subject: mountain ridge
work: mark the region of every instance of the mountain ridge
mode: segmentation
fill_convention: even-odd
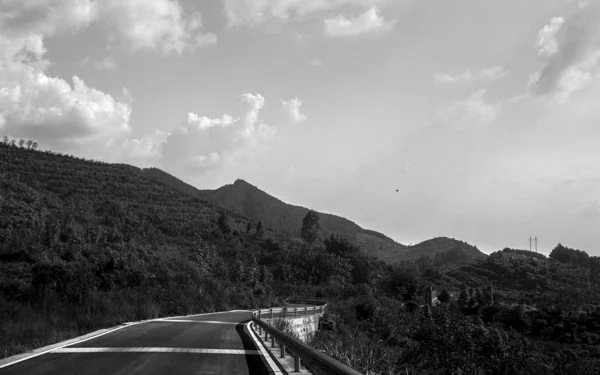
[[[323,240],[334,234],[339,235],[359,245],[365,254],[390,262],[421,259],[421,263],[429,265],[450,266],[483,259],[488,256],[475,247],[465,242],[445,237],[436,237],[411,246],[404,245],[375,230],[365,229],[349,219],[341,216],[317,211],[320,217],[320,224],[322,228],[319,235],[319,240]],[[276,231],[294,238],[300,238],[300,231],[302,219],[310,209],[308,208],[287,203],[276,197],[272,196],[249,182],[239,178],[230,184],[226,184],[216,189],[198,189],[157,168],[151,168],[143,170],[170,186],[197,197],[210,201],[239,214],[261,222]]]

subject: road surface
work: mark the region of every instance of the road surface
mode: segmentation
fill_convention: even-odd
[[[47,353],[1,368],[0,375],[26,374],[31,375],[58,375],[69,374],[94,375],[165,374],[169,375],[188,374],[275,374],[282,370],[258,342],[255,335],[249,331],[248,323],[251,318],[250,311],[237,311],[232,312],[208,314],[179,318],[166,318],[130,325],[90,339],[54,349]]]

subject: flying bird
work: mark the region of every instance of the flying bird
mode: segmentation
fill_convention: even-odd
[[[399,189],[396,189],[396,192],[399,192]]]

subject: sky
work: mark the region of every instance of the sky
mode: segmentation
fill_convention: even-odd
[[[530,236],[539,238],[538,250],[546,254],[559,243],[600,256],[600,1],[526,0],[4,0],[0,1],[0,135],[35,140],[42,148],[105,161],[160,168],[201,189],[215,188],[242,179],[289,203],[342,216],[408,245],[441,235],[463,240],[488,253],[507,247],[528,249]]]

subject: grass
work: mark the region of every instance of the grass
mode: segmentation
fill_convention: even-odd
[[[392,375],[399,374],[401,370],[397,364],[398,358],[400,353],[385,347],[383,343],[372,340],[363,333],[356,331],[351,335],[325,331],[320,331],[308,344],[315,348],[322,351],[327,355],[354,369],[367,375]]]

